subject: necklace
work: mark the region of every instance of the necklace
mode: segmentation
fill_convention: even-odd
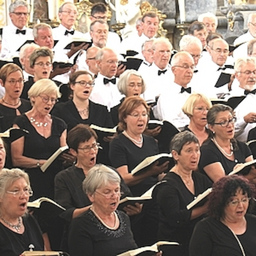
[[[5,218],[1,217],[1,220],[7,225],[11,228],[16,230],[16,232],[19,232],[22,224],[21,223],[21,217],[18,218],[18,224],[14,225],[16,224],[12,224],[4,219]]]
[[[89,114],[89,110],[90,109],[86,108],[80,111],[78,111],[80,115],[88,116]]]
[[[231,153],[229,154],[218,144],[215,138],[212,139],[212,140],[217,146],[220,150],[225,156],[230,157],[233,155],[233,147],[231,142],[230,144],[230,149]]]
[[[103,224],[108,228],[111,229],[116,229],[116,227],[118,222],[117,221],[117,217],[116,212],[113,212],[114,216],[114,223],[113,227],[111,227],[104,222],[95,211],[93,208],[93,207],[90,208],[91,210],[95,215],[101,222]]]
[[[46,127],[48,124],[48,122],[43,123],[45,122],[39,122],[34,119],[36,118],[30,117],[30,121],[33,125],[33,123],[38,127],[43,127],[41,126]]]
[[[15,106],[19,105],[20,101],[20,98],[19,98],[17,103],[14,104],[6,102],[4,99],[5,98],[2,98],[2,102],[6,104],[11,106]]]
[[[140,141],[134,139],[128,135],[126,131],[123,132],[125,135],[126,136],[136,144],[138,145],[142,145],[143,143],[143,137],[141,133],[140,136]]]

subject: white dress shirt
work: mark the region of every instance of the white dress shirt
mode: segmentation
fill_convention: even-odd
[[[16,56],[19,56],[19,52],[17,50],[28,40],[34,40],[32,32],[32,29],[25,27],[24,27],[20,30],[24,30],[26,31],[25,35],[21,34],[22,33],[16,34],[16,32],[18,28],[11,23],[10,25],[3,27],[2,38],[2,40],[1,59],[9,60]]]
[[[123,97],[119,91],[117,87],[118,78],[117,80],[116,78],[116,84],[114,84],[110,82],[106,84],[103,83],[104,76],[100,74],[99,73],[97,77],[95,80],[95,84],[92,90],[92,92],[90,96],[90,100],[94,102],[108,107],[109,112],[111,108],[119,104],[121,99]],[[115,77],[110,78],[111,79]]]

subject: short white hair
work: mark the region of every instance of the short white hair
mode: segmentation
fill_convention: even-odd
[[[203,19],[207,17],[208,18],[214,18],[215,20],[216,28],[218,24],[218,20],[216,16],[217,15],[212,14],[214,13],[206,12],[208,13],[204,13],[198,16],[198,20],[199,22],[203,22]]]
[[[179,43],[180,52],[181,51],[186,51],[187,48],[191,46],[191,44],[195,44],[202,49],[203,48],[202,45],[201,41],[197,37],[190,35],[184,35],[181,39]]]

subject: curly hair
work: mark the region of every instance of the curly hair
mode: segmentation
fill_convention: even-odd
[[[237,191],[241,189],[243,195],[247,195],[250,199],[250,197],[254,197],[255,191],[255,186],[252,184],[245,178],[241,176],[235,175],[229,175],[231,176],[226,176],[222,178],[215,183],[214,183],[212,188],[212,192],[209,196],[209,207],[208,205],[209,212],[209,216],[210,216],[218,220],[222,219],[223,218],[225,214],[224,212],[226,207],[232,198],[236,195]]]

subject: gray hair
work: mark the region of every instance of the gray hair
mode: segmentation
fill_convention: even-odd
[[[234,68],[235,72],[239,72],[240,71],[242,66],[248,64],[246,63],[251,63],[255,65],[256,65],[256,59],[253,57],[241,57],[243,58],[238,58],[235,62]]]
[[[256,17],[256,13],[250,13],[248,17],[248,19],[247,23],[250,23],[252,20],[255,15]]]
[[[167,38],[161,37],[156,39],[155,39],[152,45],[152,49],[155,50],[158,44],[163,43],[167,44],[170,48],[171,51],[173,48],[172,44],[170,42]]]
[[[139,72],[135,70],[131,69],[130,70],[126,70],[120,75],[117,86],[121,94],[127,95],[127,88],[129,85],[128,86],[128,81],[131,75],[133,75],[141,78],[142,86],[142,92],[140,93],[144,93],[146,86],[145,87],[145,82],[143,78]]]
[[[110,183],[116,183],[120,184],[121,180],[117,172],[110,168],[102,164],[98,164],[96,165],[90,169],[82,185],[84,192],[89,195],[92,195],[97,189]]]
[[[198,20],[199,22],[203,22],[203,19],[206,18],[213,18],[215,20],[216,28],[218,24],[218,20],[216,16],[217,15],[212,14],[214,13],[206,12],[208,13],[204,13],[198,16]]]
[[[13,13],[15,10],[17,8],[21,6],[23,6],[27,8],[29,13],[30,9],[29,6],[26,1],[21,0],[17,0],[13,2],[12,2],[9,7],[9,13]]]
[[[211,125],[215,125],[214,124],[216,120],[216,116],[217,118],[218,113],[226,111],[229,111],[233,116],[234,114],[234,113],[233,109],[229,106],[222,104],[216,104],[212,106],[209,110],[207,114],[207,123]]]
[[[100,49],[97,53],[95,57],[96,60],[102,60],[104,56],[104,53],[108,51],[114,52],[117,56],[117,54],[113,49],[106,47],[104,47]]]
[[[194,61],[192,57],[189,53],[185,51],[182,51],[177,53],[172,57],[171,61],[171,65],[172,67],[178,65],[179,65],[180,62],[184,56],[185,55],[189,56],[190,57],[194,64]]]
[[[8,189],[15,181],[20,179],[23,178],[30,187],[30,183],[28,174],[20,169],[16,168],[10,169],[5,168],[0,171],[0,198],[3,198],[5,193]]]
[[[202,44],[200,40],[196,37],[191,35],[184,35],[181,39],[179,43],[180,52],[181,51],[186,51],[187,48],[191,47],[192,44],[194,44],[198,46],[202,51]]]
[[[58,86],[51,80],[49,79],[39,79],[41,80],[36,81],[29,90],[28,92],[28,96],[31,100],[32,97],[36,97],[43,93],[48,94],[56,94],[56,95],[59,99],[60,95]],[[30,103],[33,105],[33,102]]]
[[[19,55],[19,59],[23,59],[27,54],[27,52],[26,54],[27,50],[32,49],[30,48],[36,49],[40,47],[36,44],[34,43],[28,43],[21,47]]]
[[[76,7],[74,4],[75,3],[73,3],[69,1],[65,2],[59,7],[58,13],[64,12],[63,11],[63,9],[65,5],[70,4],[71,4],[75,6]]]
[[[97,20],[93,21],[90,25],[90,31],[93,31],[95,24],[101,23],[99,24],[104,24],[108,27],[106,28],[109,29],[109,27],[107,23],[105,21],[101,20]]]
[[[191,132],[189,131],[184,131],[175,135],[171,141],[170,148],[170,153],[173,150],[177,152],[180,155],[182,149],[185,144],[190,144],[192,142],[196,143],[200,146],[198,138]]]
[[[40,57],[50,57],[50,60],[52,64],[53,58],[53,52],[47,47],[41,47],[39,48],[34,50],[30,56],[29,58],[30,62],[30,67],[33,68],[37,59]]]
[[[142,47],[142,51],[145,50],[145,45],[148,43],[152,43],[153,44],[155,40],[156,39],[152,38],[148,40],[147,40],[143,43],[141,49]],[[151,46],[151,48],[152,48],[152,47]]]
[[[38,34],[38,30],[43,29],[48,29],[52,30],[51,26],[48,24],[44,23],[41,23],[34,25],[33,30],[33,37],[36,38],[37,38]]]

